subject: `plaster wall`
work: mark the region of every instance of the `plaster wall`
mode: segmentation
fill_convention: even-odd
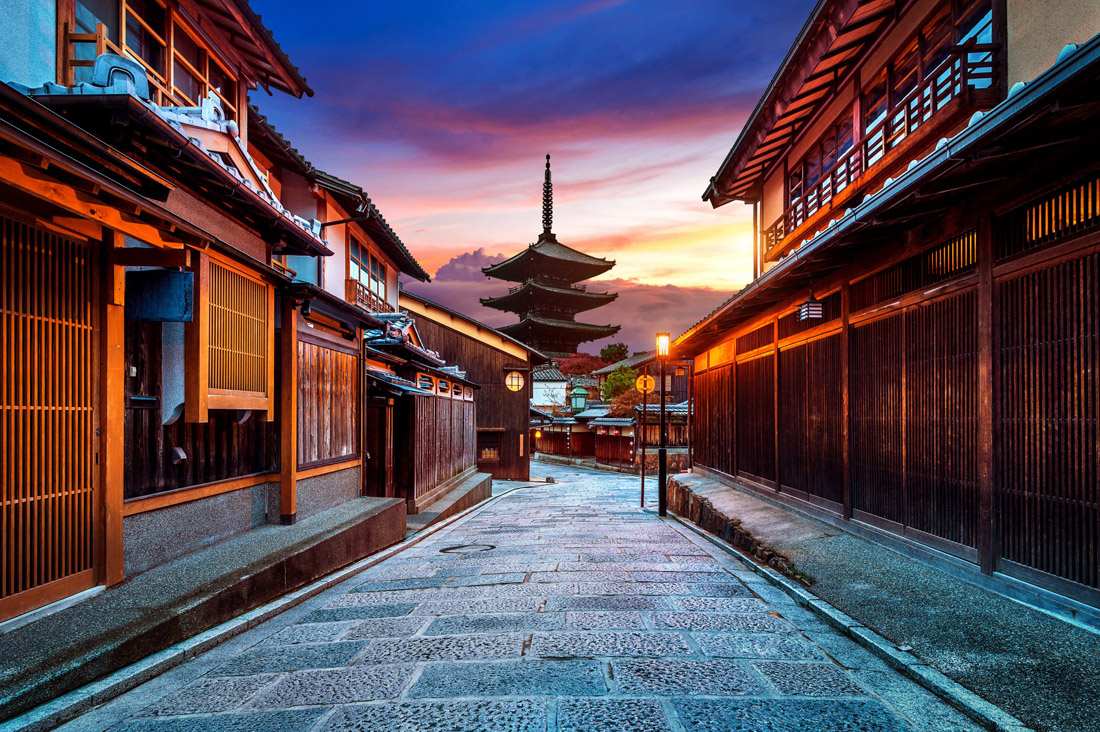
[[[5,0],[0,7],[0,81],[14,82],[33,87],[56,81],[56,0]]]
[[[1100,4],[1094,0],[1058,0],[1054,2],[1043,2],[1039,0],[1007,0],[1006,16],[1007,26],[1007,80],[1010,85],[1018,81],[1030,81],[1053,65],[1060,50],[1068,43],[1082,44],[1100,33]]]

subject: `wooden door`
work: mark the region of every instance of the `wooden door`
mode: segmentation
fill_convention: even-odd
[[[97,339],[98,287],[98,243],[81,243],[0,216],[0,341],[5,352],[0,357],[0,622],[89,588],[95,583],[94,549],[95,535],[98,356]]]

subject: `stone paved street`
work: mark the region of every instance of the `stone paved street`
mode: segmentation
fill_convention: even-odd
[[[660,732],[884,730],[977,730],[967,719],[836,632],[723,553],[637,504],[637,478],[537,466],[537,473],[554,475],[558,483],[517,489],[383,563],[69,723],[66,730],[373,730]]]

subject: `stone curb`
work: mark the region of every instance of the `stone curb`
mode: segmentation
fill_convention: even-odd
[[[911,652],[899,649],[885,638],[815,595],[799,583],[772,567],[763,566],[722,539],[693,524],[690,520],[670,511],[667,517],[738,560],[742,564],[791,596],[795,601],[914,681],[966,714],[985,728],[999,732],[1029,732],[1031,728],[995,705],[977,695],[932,667]]]
[[[355,575],[396,555],[504,496],[531,486],[518,486],[483,501],[416,533],[397,544],[352,564],[308,585],[196,635],[0,724],[0,732],[44,732],[55,728],[98,706],[296,606]]]

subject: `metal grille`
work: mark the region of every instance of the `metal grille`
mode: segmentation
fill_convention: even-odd
[[[841,370],[843,357],[841,336],[836,334],[783,350],[780,354],[780,448],[783,454],[780,478],[782,485],[838,503],[843,500],[843,422]]]
[[[774,342],[774,328],[772,323],[768,323],[736,339],[736,353],[740,355],[771,344]]]
[[[0,340],[6,350],[0,362],[0,620],[92,585],[97,376],[97,262],[91,245],[70,240],[0,217]],[[20,608],[20,594],[63,580],[67,587]]]
[[[211,261],[209,306],[210,318],[209,353],[209,388],[267,395],[268,301],[268,287],[264,284]]]
[[[1100,586],[1098,571],[1100,474],[1100,262],[1098,253],[997,284],[1000,359],[999,378],[998,512],[1001,557],[1094,588]]]
[[[852,312],[868,308],[918,289],[932,285],[974,270],[977,262],[977,238],[976,231],[971,230],[926,251],[908,258],[884,270],[852,284],[850,292]]]
[[[775,356],[769,355],[736,364],[736,409],[739,425],[737,431],[737,470],[767,480],[775,480],[775,429],[774,394]]]
[[[1100,225],[1100,174],[1095,173],[1086,178],[1063,188],[1053,194],[1038,201],[1014,210],[996,221],[996,258],[1003,259],[1045,245],[1058,242],[1067,237],[1093,229]]]
[[[778,322],[778,331],[780,340],[789,337],[839,318],[841,314],[841,301],[840,292],[836,291],[821,300],[823,315],[822,319],[800,320],[798,310],[781,317]]]

